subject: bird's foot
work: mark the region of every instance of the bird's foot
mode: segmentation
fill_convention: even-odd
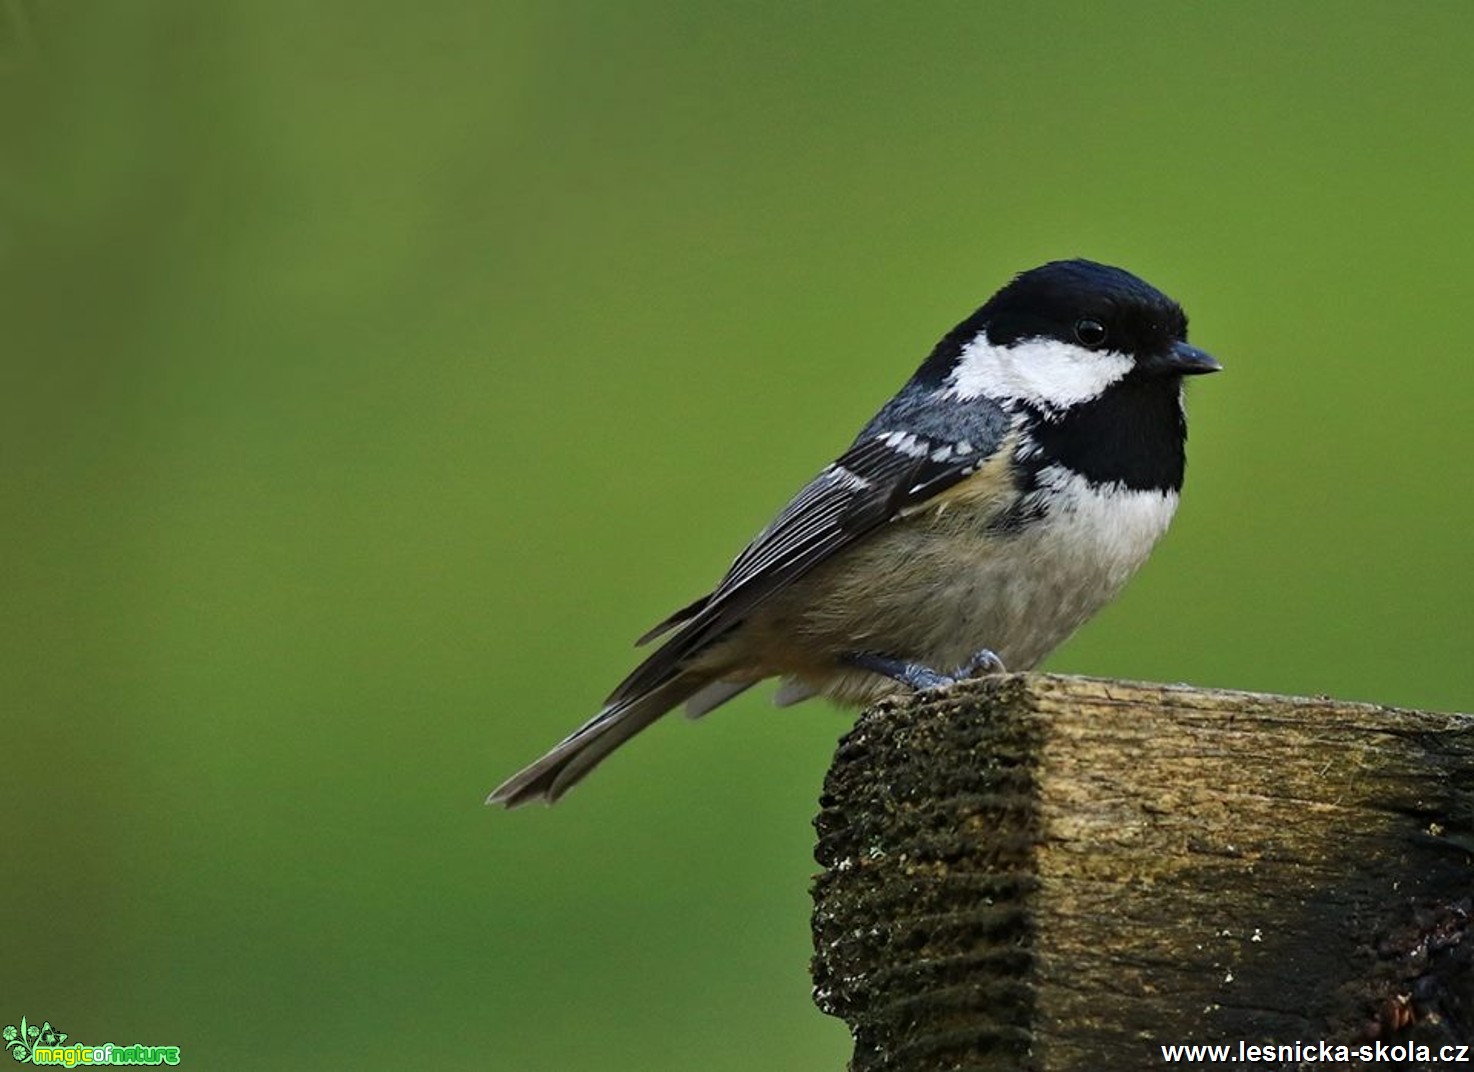
[[[940,687],[985,674],[1004,672],[1005,667],[998,655],[989,649],[981,649],[948,675],[925,665],[871,652],[855,652],[844,655],[841,661],[853,667],[869,671],[896,681],[918,691]]]
[[[955,671],[955,678],[959,680],[991,674],[1006,672],[1006,668],[1000,657],[993,650],[984,648],[977,651]]]

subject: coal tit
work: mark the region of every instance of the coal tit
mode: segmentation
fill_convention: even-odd
[[[927,688],[978,672],[1032,668],[1120,590],[1165,531],[1177,505],[1186,461],[1182,377],[1218,371],[1215,359],[1187,343],[1187,320],[1179,305],[1129,272],[1082,259],[1048,263],[1018,276],[942,339],[908,382],[864,428],[847,451],[804,487],[739,555],[713,591],[674,613],[639,640],[673,634],[613,691],[598,714],[491,794],[487,802],[515,806],[535,800],[555,801],[616,748],[679,704],[699,717],[768,677],[782,679],[773,702],[786,706],[818,695],[860,706],[901,690]]]

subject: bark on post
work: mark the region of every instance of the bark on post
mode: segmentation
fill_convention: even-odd
[[[1237,1043],[1425,1044],[1436,1059],[1400,1067],[1435,1067],[1440,1045],[1474,1044],[1474,718],[1307,699],[1056,676],[1002,675],[866,711],[838,749],[821,802],[814,918],[816,1002],[852,1027],[855,1071],[960,1069],[1121,1070],[1165,1068],[1161,1044],[1225,1042],[1242,1068],[1336,1067],[1337,1062],[1243,1059]]]

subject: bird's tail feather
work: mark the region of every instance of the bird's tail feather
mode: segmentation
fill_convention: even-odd
[[[618,747],[707,685],[711,679],[703,675],[690,674],[679,676],[647,692],[609,704],[590,720],[542,757],[499,785],[487,799],[487,804],[502,804],[511,809],[538,800],[552,804]]]

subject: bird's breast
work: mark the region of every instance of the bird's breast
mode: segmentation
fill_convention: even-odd
[[[1166,530],[1177,504],[1176,492],[1131,490],[1118,485],[1098,486],[1064,469],[1044,469],[1036,490],[1010,499],[1003,484],[982,484],[936,501],[887,526],[802,581],[772,606],[768,634],[811,668],[846,651],[865,650],[917,661],[946,672],[982,648],[992,648],[1011,670],[1031,669],[1117,593]],[[999,527],[1000,516],[1013,509],[1028,520],[1018,525]],[[845,691],[858,685],[846,676]]]

